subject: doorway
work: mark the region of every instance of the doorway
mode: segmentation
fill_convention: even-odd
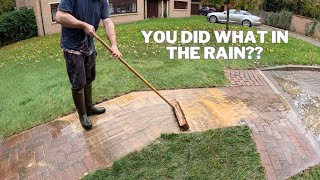
[[[199,11],[200,7],[199,4],[191,4],[191,14],[194,15],[199,15]]]
[[[158,17],[158,0],[147,0],[147,18],[151,18]]]

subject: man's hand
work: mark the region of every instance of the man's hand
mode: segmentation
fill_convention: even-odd
[[[113,45],[114,46],[111,46],[112,51],[112,55],[117,58],[122,57],[122,55],[120,51],[118,50],[117,46]]]
[[[85,31],[85,33],[91,37],[94,37],[95,31],[95,29],[92,25],[85,23],[83,30]]]

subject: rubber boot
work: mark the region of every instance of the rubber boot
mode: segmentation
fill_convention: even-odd
[[[105,108],[99,107],[95,107],[93,106],[92,95],[92,83],[90,83],[86,85],[85,86],[84,90],[85,94],[85,101],[87,113],[88,116],[97,114],[101,114],[105,112]]]
[[[80,121],[82,126],[86,129],[90,129],[92,128],[92,124],[90,120],[87,115],[86,110],[85,104],[84,89],[80,89],[82,90],[72,90],[73,99],[78,112]]]

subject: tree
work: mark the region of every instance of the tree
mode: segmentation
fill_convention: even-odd
[[[304,0],[301,8],[301,14],[305,16],[306,16],[320,20],[320,0]]]
[[[264,0],[265,7],[263,8],[265,11],[280,12],[283,10],[287,10],[292,12],[295,14],[297,14],[313,18],[320,20],[320,0]]]
[[[229,31],[229,20],[230,14],[229,10],[230,4],[230,0],[225,0],[225,2],[224,2],[227,6],[227,16],[226,27],[226,31]]]

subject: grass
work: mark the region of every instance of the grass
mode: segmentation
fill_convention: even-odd
[[[316,180],[320,179],[320,165],[318,165],[313,167],[312,167],[290,178],[292,180]]]
[[[156,142],[140,151],[132,153],[115,162],[112,167],[97,171],[84,177],[85,180],[108,179],[117,179],[121,180],[128,179],[265,179],[263,168],[260,161],[258,152],[256,151],[254,143],[251,137],[249,128],[244,126],[238,126],[224,129],[212,130],[200,133],[184,134],[176,134],[162,135]]]
[[[199,87],[224,86],[228,84],[223,72],[225,67],[243,69],[269,65],[292,64],[320,64],[320,48],[291,37],[288,44],[272,44],[268,42],[262,46],[265,50],[260,61],[254,60],[169,60],[169,55],[165,47],[169,44],[145,44],[141,30],[204,30],[211,31],[225,29],[223,24],[209,24],[204,17],[193,17],[178,19],[153,19],[133,23],[117,25],[116,28],[119,48],[128,62],[158,89],[169,89]],[[59,45],[60,33],[44,37],[37,37],[0,48],[0,82],[1,86],[0,93],[0,139],[1,139],[69,113],[74,109],[63,56]],[[98,55],[96,80],[93,85],[94,99],[100,101],[122,95],[132,91],[147,90],[146,86],[120,63],[109,55],[98,41],[96,44]],[[233,25],[230,29],[246,31],[255,29]],[[231,44],[217,44],[212,41],[205,46],[227,46]],[[104,35],[101,27],[97,34]],[[241,44],[233,44],[235,46]]]

